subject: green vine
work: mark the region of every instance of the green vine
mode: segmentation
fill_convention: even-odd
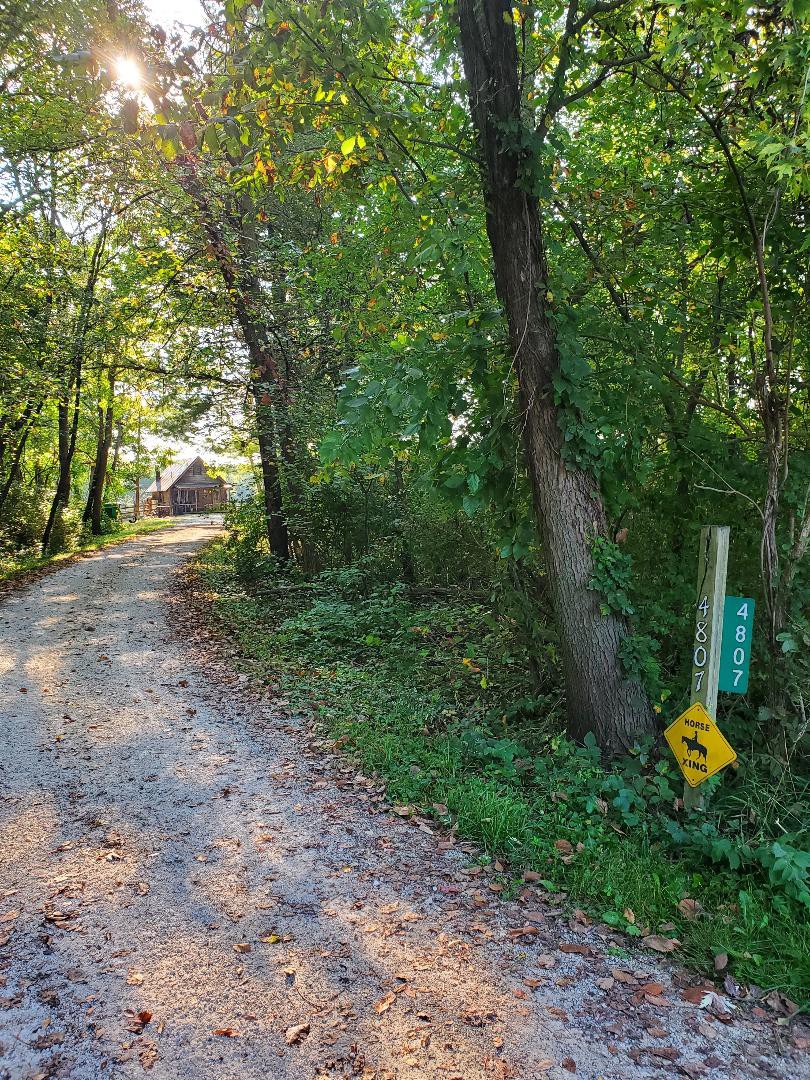
[[[618,545],[602,537],[597,537],[592,541],[593,573],[588,586],[602,596],[601,610],[602,614],[618,613],[627,616],[635,614],[629,595],[632,572],[632,558],[621,550]]]

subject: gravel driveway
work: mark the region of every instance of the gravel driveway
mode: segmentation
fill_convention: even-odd
[[[425,822],[403,821],[388,811],[379,786],[321,747],[306,725],[276,711],[196,639],[172,631],[162,597],[178,567],[216,532],[214,522],[196,522],[105,549],[10,595],[0,605],[0,1079],[154,1077],[163,1080],[308,1080],[321,1077],[410,1078],[556,1078],[808,1076],[807,1059],[766,1018],[745,1019],[721,998],[703,1010],[682,998],[690,978],[654,956],[618,954],[608,933],[549,911],[529,885],[518,902],[501,902],[466,850]]]

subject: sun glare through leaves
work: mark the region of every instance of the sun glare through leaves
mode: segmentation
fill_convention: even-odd
[[[115,76],[119,82],[132,89],[140,89],[143,79],[142,72],[137,62],[133,58],[126,56],[119,56],[115,61],[114,66]]]

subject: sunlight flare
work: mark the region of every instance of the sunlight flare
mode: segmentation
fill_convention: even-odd
[[[132,89],[139,89],[142,84],[143,78],[141,70],[136,60],[127,56],[120,56],[115,61],[115,74],[118,81],[123,84]]]

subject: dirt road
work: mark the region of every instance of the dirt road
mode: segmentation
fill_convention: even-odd
[[[520,902],[503,903],[473,871],[469,854],[423,825],[387,813],[377,786],[316,746],[307,728],[277,715],[225,667],[211,666],[196,646],[171,631],[161,596],[179,565],[213,534],[212,524],[195,524],[157,533],[81,560],[5,598],[0,610],[0,1078],[126,1078],[147,1075],[164,1080],[308,1080],[320,1077],[414,1078],[589,1078],[807,1076],[806,1060],[776,1043],[771,1021],[720,1018],[728,1006],[701,1009],[683,1000],[684,977],[655,956],[619,954],[595,929],[547,913],[529,888]]]

